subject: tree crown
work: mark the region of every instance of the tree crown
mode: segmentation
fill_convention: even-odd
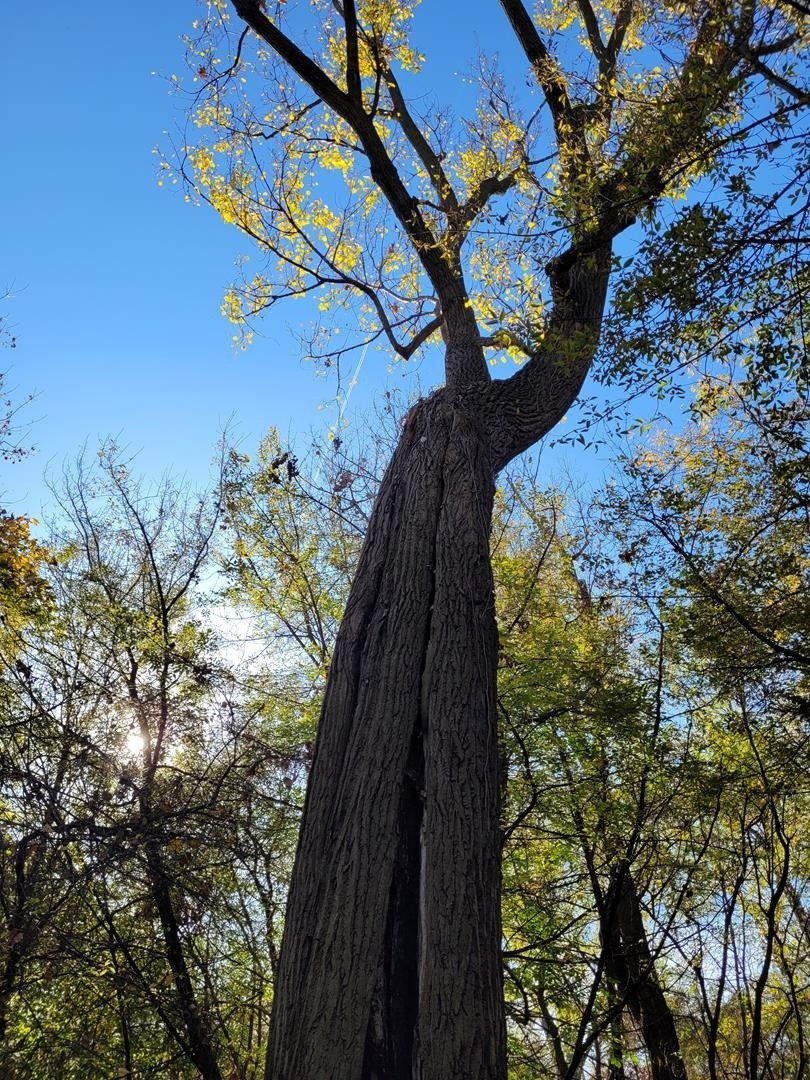
[[[320,311],[345,319],[348,308],[360,329],[357,343],[380,339],[405,359],[441,331],[449,344],[472,343],[462,364],[448,349],[448,382],[472,383],[488,377],[488,362],[537,357],[555,326],[570,336],[577,324],[599,320],[571,285],[572,272],[606,252],[614,237],[651,210],[663,195],[679,195],[752,120],[750,101],[743,105],[744,81],[776,57],[783,80],[802,37],[798,12],[789,6],[757,3],[599,3],[553,0],[532,17],[520,0],[500,3],[526,65],[515,88],[491,55],[479,58],[472,104],[463,114],[425,94],[414,4],[393,0],[278,5],[275,14],[257,0],[239,0],[232,6],[255,33],[234,26],[230,4],[213,0],[188,47],[200,88],[192,115],[196,137],[184,150],[182,170],[197,193],[253,239],[264,256],[263,266],[226,295],[223,310],[238,323],[284,299],[318,293]],[[329,359],[338,351],[328,317],[310,343],[311,353]],[[504,21],[504,48],[512,47]]]

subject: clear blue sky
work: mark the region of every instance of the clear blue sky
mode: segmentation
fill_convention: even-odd
[[[39,397],[28,409],[37,456],[20,465],[1,468],[0,503],[16,513],[38,514],[47,494],[41,479],[46,466],[57,472],[63,459],[109,435],[138,452],[140,471],[155,476],[168,469],[202,480],[221,426],[233,415],[249,449],[270,424],[299,437],[334,418],[334,409],[320,410],[336,390],[299,361],[290,324],[307,316],[302,306],[290,305],[262,323],[257,341],[245,354],[232,351],[232,328],[218,311],[238,256],[250,245],[207,208],[186,204],[178,188],[157,187],[154,148],[183,127],[184,99],[169,94],[164,76],[184,70],[183,34],[200,11],[193,0],[146,0],[132,8],[81,0],[71,5],[5,5],[0,21],[0,92],[4,167],[0,178],[2,246],[0,285],[15,294],[3,307],[18,339],[17,350],[0,354],[0,370],[11,368],[9,384]],[[442,4],[426,4],[419,10],[426,41],[453,42],[455,55],[434,52],[430,73],[461,91],[453,73],[480,48],[473,3],[462,34],[441,23],[451,17]],[[363,410],[388,379],[384,358],[370,352],[350,407]],[[423,379],[436,381],[435,368],[426,368]]]
[[[208,208],[188,205],[177,188],[157,187],[155,148],[183,126],[183,99],[169,94],[163,76],[185,70],[181,36],[200,12],[193,0],[144,0],[133,9],[81,0],[71,5],[4,5],[0,23],[0,90],[4,168],[0,180],[0,291],[10,288],[14,298],[2,305],[18,341],[16,350],[0,353],[0,371],[10,368],[9,385],[39,395],[25,415],[37,421],[29,435],[38,453],[25,464],[1,467],[2,503],[15,512],[36,514],[46,493],[40,479],[46,465],[58,469],[62,460],[110,435],[139,453],[140,470],[157,475],[169,467],[192,478],[203,477],[221,426],[233,414],[248,446],[272,423],[285,432],[304,434],[328,421],[318,406],[334,397],[335,389],[298,360],[290,325],[306,316],[303,308],[295,304],[260,325],[262,335],[246,353],[233,353],[232,327],[218,312],[237,257],[250,246]],[[369,356],[351,406],[361,408],[386,376],[382,358]]]

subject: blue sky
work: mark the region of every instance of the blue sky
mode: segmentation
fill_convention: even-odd
[[[0,21],[0,94],[5,165],[0,182],[3,241],[0,286],[14,295],[2,306],[19,346],[0,355],[0,370],[11,369],[8,381],[20,397],[33,391],[38,398],[26,411],[37,454],[20,465],[2,467],[0,502],[13,512],[38,515],[48,495],[41,478],[46,468],[57,474],[63,460],[109,436],[139,455],[138,470],[154,477],[168,469],[202,482],[220,430],[232,415],[248,451],[270,424],[299,438],[335,419],[334,387],[299,360],[291,326],[308,316],[302,305],[286,306],[260,324],[256,343],[245,353],[232,350],[232,328],[219,313],[221,298],[248,243],[207,208],[186,204],[178,187],[158,187],[155,148],[180,135],[186,106],[182,97],[168,93],[167,77],[185,69],[181,36],[200,12],[193,0],[149,0],[125,9],[82,0],[70,5],[49,5],[46,20],[41,6],[5,5]],[[482,45],[473,15],[452,35],[443,4],[425,4],[420,10],[420,43],[439,40],[428,73],[443,92],[464,93],[455,75]],[[368,408],[374,393],[391,383],[408,386],[401,374],[388,375],[384,357],[370,351],[348,414]],[[421,376],[428,385],[438,377],[429,362]]]
[[[25,414],[36,421],[29,435],[38,453],[22,465],[4,466],[0,482],[3,503],[14,512],[37,514],[47,493],[40,478],[46,466],[57,472],[63,459],[109,435],[139,454],[139,469],[150,476],[170,468],[193,479],[204,477],[219,431],[232,414],[248,446],[270,425],[299,435],[329,422],[335,389],[300,362],[289,326],[306,315],[297,304],[261,324],[261,335],[247,352],[233,353],[231,325],[219,314],[220,301],[247,243],[207,208],[188,205],[177,188],[157,187],[155,148],[183,126],[183,99],[168,93],[164,77],[184,69],[181,38],[198,12],[193,0],[145,0],[134,8],[117,9],[87,0],[69,5],[50,5],[46,20],[40,6],[5,5],[0,22],[0,93],[5,167],[0,178],[2,247],[0,289],[14,294],[3,306],[19,344],[0,358],[18,398],[35,391],[37,398]],[[357,408],[369,403],[373,385],[385,380],[384,362],[370,354],[355,397]]]

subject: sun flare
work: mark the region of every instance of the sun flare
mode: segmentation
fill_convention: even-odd
[[[126,744],[127,751],[131,754],[139,754],[143,751],[144,745],[144,739],[137,731],[129,731],[131,732],[127,735]]]

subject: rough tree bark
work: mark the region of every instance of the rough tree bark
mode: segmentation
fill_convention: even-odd
[[[557,329],[558,352],[551,349],[526,364],[525,377],[458,390],[443,388],[410,410],[376,503],[330,669],[288,908],[266,1074],[268,1080],[406,1080],[501,1080],[505,1075],[505,1037],[500,949],[499,787],[495,703],[497,648],[489,542],[495,475],[502,466],[560,419],[577,394],[594,346],[591,329],[602,314],[609,260],[606,249],[566,277],[565,326],[574,309],[582,351],[572,362],[568,335]]]
[[[338,640],[330,673],[288,911],[268,1070],[273,1078],[316,1077],[496,1076],[504,1054],[499,945],[498,764],[494,703],[497,653],[488,544],[494,480],[479,415],[461,399],[441,390],[409,413],[399,446],[384,479]]]

